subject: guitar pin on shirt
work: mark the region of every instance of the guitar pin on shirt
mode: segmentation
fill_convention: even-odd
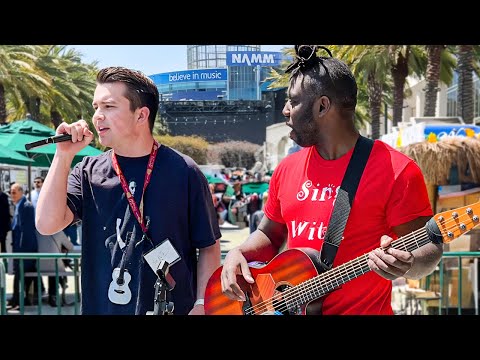
[[[131,275],[125,267],[126,264],[131,257],[132,251],[133,251],[136,233],[136,227],[134,226],[132,233],[127,233],[126,246],[126,251],[123,251],[122,260],[121,258],[120,266],[115,268],[112,273],[112,280],[109,287],[108,293],[108,297],[111,302],[115,304],[124,305],[129,303],[131,299],[132,295],[129,285],[131,279]]]

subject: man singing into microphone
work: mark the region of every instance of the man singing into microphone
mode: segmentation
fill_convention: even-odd
[[[145,314],[154,308],[154,285],[157,279],[156,266],[163,260],[170,263],[169,273],[176,284],[170,292],[175,314],[204,314],[203,299],[207,282],[211,275],[220,265],[220,233],[211,196],[206,179],[193,159],[155,141],[152,134],[159,101],[158,89],[151,79],[137,71],[120,67],[110,67],[98,71],[93,103],[94,110],[93,123],[101,144],[111,149],[96,157],[86,157],[69,172],[73,157],[92,141],[94,136],[84,119],[71,124],[63,123],[56,129],[57,134],[71,134],[71,141],[57,143],[57,150],[38,201],[36,215],[36,227],[42,234],[54,234],[75,221],[82,220],[82,314]],[[130,186],[134,181],[135,191]]]

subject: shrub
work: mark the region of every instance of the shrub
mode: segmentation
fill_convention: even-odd
[[[160,136],[155,136],[155,139],[160,143],[170,147],[186,155],[191,157],[197,164],[202,165],[207,164],[207,151],[209,144],[206,140],[200,137],[196,136],[177,136],[164,135]]]

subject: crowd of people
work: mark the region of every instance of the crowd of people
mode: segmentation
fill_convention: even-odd
[[[260,216],[263,215],[263,207],[266,201],[268,194],[268,188],[270,177],[261,162],[256,162],[255,166],[249,170],[242,168],[226,168],[215,174],[211,179],[214,180],[209,185],[220,228],[225,229],[237,228],[246,226],[250,227],[251,231],[255,230]],[[253,184],[258,186],[253,188]],[[252,221],[255,217],[256,221]]]

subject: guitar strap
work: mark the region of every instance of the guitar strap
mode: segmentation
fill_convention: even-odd
[[[370,154],[373,147],[374,141],[360,135],[357,141],[350,160],[335,201],[334,208],[329,222],[327,231],[325,235],[324,242],[319,256],[320,263],[324,270],[328,270],[332,268],[334,259],[343,236],[344,229],[352,206],[359,183]]]

